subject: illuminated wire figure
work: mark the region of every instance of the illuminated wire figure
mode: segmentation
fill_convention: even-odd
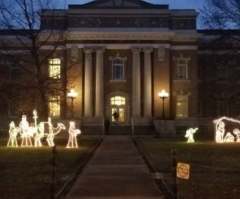
[[[198,130],[198,128],[190,128],[188,129],[187,130],[185,136],[185,138],[189,139],[187,141],[187,143],[194,143],[195,142],[194,135]]]
[[[34,147],[40,147],[44,146],[42,144],[42,140],[44,137],[44,129],[45,131],[44,127],[44,123],[42,122],[40,123],[39,123],[36,129],[36,131],[34,135]]]
[[[216,123],[216,136],[215,138],[217,143],[223,143],[224,141],[225,127],[225,123],[222,121],[220,121]]]
[[[20,129],[17,127],[16,127],[14,122],[12,122],[14,121],[10,122],[9,127],[9,139],[7,145],[7,147],[18,147],[17,137],[19,132],[20,132]]]
[[[213,121],[213,122],[215,125],[215,140],[217,143],[221,143],[228,142],[226,143],[240,142],[240,130],[236,128],[235,129],[234,128],[232,133],[230,132],[226,132],[226,126],[225,121],[227,122],[231,122],[239,125],[240,124],[240,120],[234,119],[235,118],[231,118],[224,116]]]
[[[34,123],[34,127],[29,127],[32,128],[34,141],[34,147],[42,147],[42,142],[41,140],[44,136],[44,123],[40,123],[39,126],[37,122],[38,116],[37,111],[35,110],[33,110],[33,117]]]
[[[76,129],[76,127],[75,122],[71,121],[69,123],[69,132],[68,130],[69,135],[68,142],[66,148],[78,148],[77,136],[81,134],[81,133],[80,129]]]
[[[55,146],[54,140],[55,136],[61,132],[61,131],[66,129],[64,124],[60,123],[58,123],[56,128],[53,127],[52,121],[50,117],[48,118],[48,122],[49,134],[48,132],[47,137],[46,139],[49,147],[51,147]]]
[[[233,133],[236,137],[236,142],[240,142],[240,130],[236,128],[236,129],[233,130]]]
[[[31,137],[33,136],[32,133],[33,133],[29,126],[29,122],[27,121],[27,117],[26,115],[22,115],[22,119],[19,125],[20,129],[21,136],[22,140],[21,143],[21,147],[32,147],[32,142]]]
[[[227,132],[226,136],[224,138],[223,142],[226,143],[233,143],[235,140],[234,136],[229,132]]]

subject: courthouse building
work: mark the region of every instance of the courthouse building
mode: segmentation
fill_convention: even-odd
[[[69,5],[68,9],[60,10],[44,10],[41,19],[41,31],[48,31],[56,29],[64,33],[64,39],[60,42],[54,54],[49,60],[48,65],[49,77],[65,81],[67,90],[74,89],[78,94],[74,101],[74,118],[81,121],[81,125],[88,127],[93,126],[101,127],[106,120],[110,121],[113,126],[130,126],[134,123],[135,127],[154,126],[158,128],[162,120],[167,120],[168,126],[188,126],[199,125],[202,119],[213,118],[224,113],[219,113],[216,100],[211,95],[215,87],[219,87],[214,79],[214,72],[208,74],[209,61],[205,59],[210,50],[204,44],[221,33],[206,31],[196,31],[196,18],[198,14],[194,9],[170,9],[168,5],[158,5],[139,0],[96,0],[82,5]],[[66,119],[71,118],[71,105],[66,95],[60,95],[56,94],[49,96],[49,115]],[[164,90],[170,95],[163,101],[159,96],[159,92]],[[51,42],[42,47],[43,52],[52,48]],[[70,68],[63,76],[63,68]],[[210,85],[206,86],[207,80],[211,80]]]

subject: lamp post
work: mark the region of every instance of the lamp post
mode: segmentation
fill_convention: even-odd
[[[73,119],[74,115],[74,100],[78,95],[78,93],[73,89],[71,89],[70,92],[67,93],[67,97],[71,99],[71,116]]]
[[[164,105],[165,99],[169,97],[169,93],[167,92],[165,91],[167,90],[162,89],[164,90],[161,90],[158,94],[158,95],[162,100],[162,119],[165,120],[165,109]]]

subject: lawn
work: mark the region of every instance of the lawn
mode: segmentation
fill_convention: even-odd
[[[0,193],[1,191],[0,199],[46,199],[50,198],[51,182],[51,174],[52,169],[51,164],[52,156],[51,149],[47,147],[37,148],[11,148],[3,147],[6,143],[6,139],[0,139]],[[82,162],[87,159],[89,153],[98,142],[100,140],[96,138],[83,137],[79,139],[79,149],[65,149],[65,140],[60,139],[56,140],[57,144],[56,161],[56,191],[60,190],[63,185],[71,174],[73,174]]]
[[[190,198],[198,199],[202,198],[207,199],[236,199],[240,198],[240,144],[222,144],[218,145],[214,143],[206,142],[191,144],[187,144],[183,142],[164,141],[148,138],[150,139],[138,139],[138,141],[148,155],[148,157],[153,167],[163,174],[168,184],[172,184],[171,165],[172,165],[171,150],[175,148],[177,155],[177,162],[189,163],[191,166],[190,180],[186,180],[178,179],[178,184],[179,196],[186,199]]]

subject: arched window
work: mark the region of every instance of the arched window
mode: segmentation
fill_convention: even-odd
[[[117,96],[115,96],[111,98],[111,105],[114,106],[114,105],[117,106],[122,106],[126,104],[126,100],[125,97]]]

